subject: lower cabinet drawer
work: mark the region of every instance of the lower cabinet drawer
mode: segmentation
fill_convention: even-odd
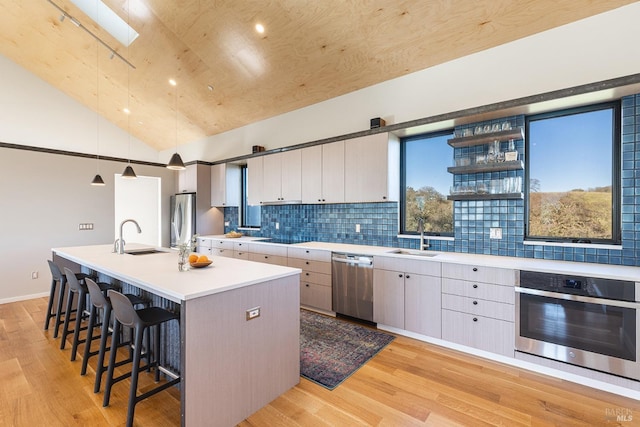
[[[460,312],[503,320],[511,322],[515,321],[515,306],[510,304],[484,300],[476,298],[471,298],[443,293],[442,296],[442,308]]]
[[[300,280],[307,282],[327,286],[332,286],[332,278],[331,274],[326,274],[309,271],[303,269]]]
[[[332,288],[329,286],[320,285],[303,281],[301,279],[300,286],[300,304],[306,306],[328,311],[332,311]]]
[[[284,266],[287,266],[287,257],[275,255],[270,255],[259,253],[249,253],[249,260],[259,262],[267,263]]]
[[[512,357],[514,356],[515,342],[515,323],[486,317],[443,309],[442,312],[442,339],[448,341],[490,352]]]
[[[248,260],[249,258],[249,253],[246,251],[238,251],[234,250],[233,253],[233,257],[239,259]]]
[[[215,248],[215,247],[211,249],[211,251],[212,255],[216,256],[233,257],[234,253],[233,249],[227,249]]]

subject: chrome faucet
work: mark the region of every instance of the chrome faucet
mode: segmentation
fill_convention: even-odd
[[[418,218],[418,232],[420,233],[420,237],[419,250],[422,251],[429,247],[429,246],[428,242],[425,246],[424,239],[424,225],[423,218]]]
[[[124,254],[124,250],[125,242],[123,238],[123,227],[125,223],[130,222],[134,223],[136,225],[138,233],[141,233],[141,229],[139,225],[136,220],[132,219],[126,219],[121,222],[119,230],[119,238],[115,240],[113,252],[116,252],[120,254]]]

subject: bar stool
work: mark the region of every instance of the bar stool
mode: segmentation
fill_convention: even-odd
[[[88,317],[89,313],[85,309],[88,290],[86,284],[80,282],[72,271],[65,267],[64,269],[66,278],[69,286],[67,297],[66,313],[70,313],[72,309],[73,301],[76,294],[78,295],[74,329],[70,330],[69,325],[71,316],[65,315],[62,334],[60,349],[64,349],[66,344],[66,339],[69,334],[73,332],[73,337],[71,355],[70,361],[74,361],[76,357],[78,344],[86,342],[85,339],[80,340],[80,331],[87,329],[82,327],[82,319]],[[103,293],[107,293],[107,290],[113,289],[113,286],[107,283],[97,283]]]
[[[57,264],[50,260],[47,260],[51,272],[52,278],[50,293],[44,327],[44,330],[48,330],[51,318],[55,316],[53,337],[57,339],[60,325],[63,323],[62,315],[67,315],[63,310],[63,303],[67,281],[66,276],[62,274]],[[59,285],[57,307],[55,312],[52,311],[55,296],[56,286]],[[81,282],[90,275],[83,273],[75,273],[76,278]]]
[[[112,290],[108,292],[115,317],[112,335],[110,358],[107,374],[103,406],[109,406],[110,394],[113,384],[131,376],[130,392],[128,402],[127,427],[132,427],[135,405],[142,400],[181,382],[180,377],[164,383],[140,395],[137,394],[138,375],[140,370],[155,367],[155,381],[159,382],[160,378],[159,362],[160,358],[160,325],[173,320],[180,320],[178,315],[159,307],[151,307],[135,310],[130,300],[121,293]],[[131,328],[133,345],[133,362],[132,371],[114,378],[114,370],[116,363],[116,356],[121,327],[123,325]],[[147,365],[140,367],[140,360],[142,356],[142,344],[145,330],[149,336],[152,327],[155,327],[154,349],[151,355],[147,348]]]
[[[110,327],[112,307],[109,298],[104,295],[102,289],[94,280],[87,278],[85,282],[89,293],[91,304],[87,329],[87,333],[81,370],[81,375],[85,375],[87,370],[89,358],[98,354],[98,363],[96,369],[96,376],[94,389],[94,393],[98,392],[100,388],[102,375],[108,368],[104,365],[104,356],[106,351],[111,349],[107,347],[107,339]],[[124,294],[134,306],[140,305],[146,306],[147,302],[138,296],[131,294]],[[91,351],[91,345],[92,341],[100,338],[100,344],[98,350]],[[99,336],[93,336],[94,327],[101,326],[101,332]],[[102,310],[102,318],[98,323],[98,310]]]

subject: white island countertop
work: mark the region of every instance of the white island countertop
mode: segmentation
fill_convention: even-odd
[[[178,252],[165,248],[160,248],[165,252],[142,255],[120,254],[112,253],[113,245],[96,245],[92,246],[63,247],[51,249],[56,255],[124,282],[148,291],[178,303],[188,300],[301,273],[300,269],[217,256],[209,256],[213,263],[207,267],[182,272],[178,271]],[[127,244],[126,250],[148,248],[148,245]]]

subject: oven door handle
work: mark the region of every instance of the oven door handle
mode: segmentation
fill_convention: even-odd
[[[518,293],[547,297],[551,298],[588,303],[608,306],[612,306],[624,308],[636,309],[640,309],[640,304],[633,302],[613,300],[569,294],[564,294],[553,292],[520,287],[516,286],[514,290]]]

